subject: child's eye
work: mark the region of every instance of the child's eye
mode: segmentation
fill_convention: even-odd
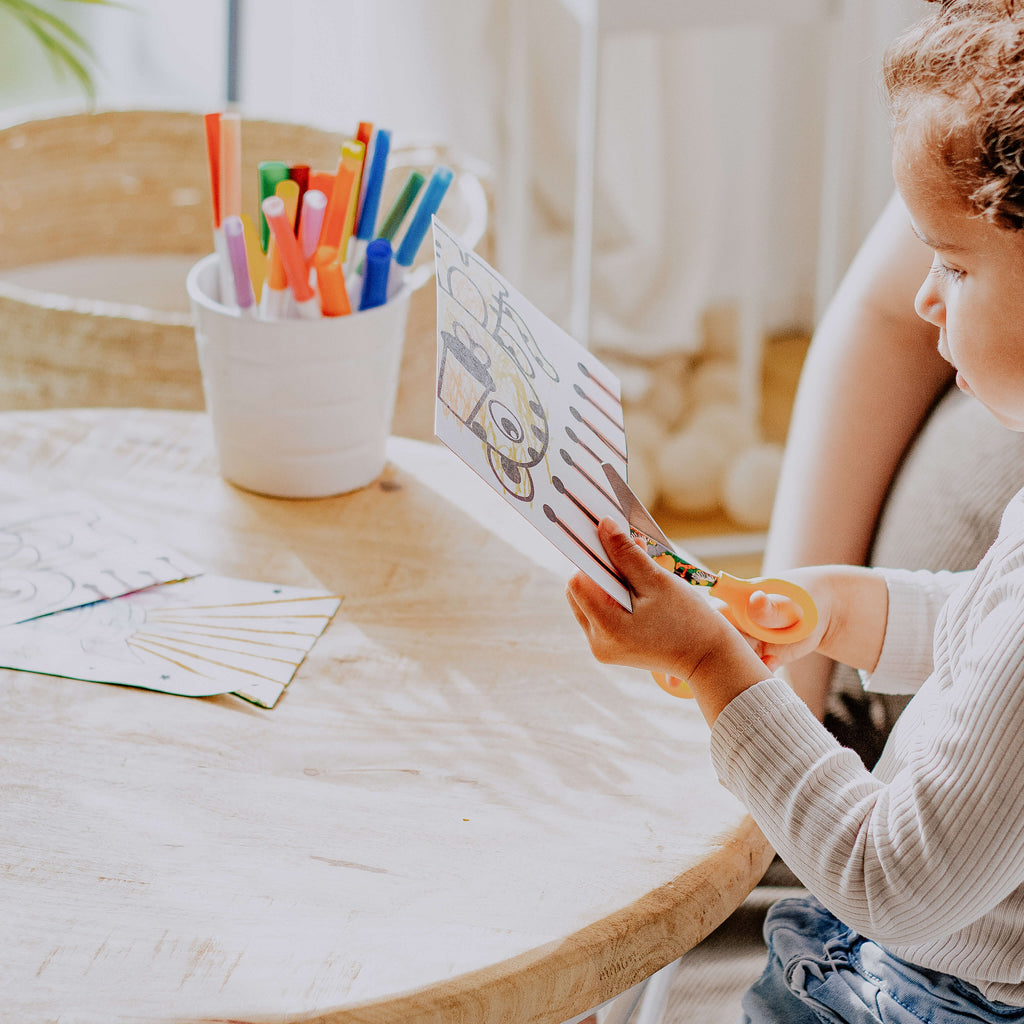
[[[950,266],[937,259],[933,262],[932,270],[936,275],[947,281],[954,282],[960,282],[965,276],[965,272],[956,268]]]

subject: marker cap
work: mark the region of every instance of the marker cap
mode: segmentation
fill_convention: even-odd
[[[365,267],[359,309],[363,310],[382,305],[387,301],[388,280],[392,259],[392,251],[390,243],[383,239],[376,239],[367,246],[365,258]]]
[[[411,266],[430,225],[433,216],[437,211],[452,180],[453,172],[447,166],[438,166],[434,171],[428,183],[401,244],[398,249],[395,259],[400,266],[407,268]]]

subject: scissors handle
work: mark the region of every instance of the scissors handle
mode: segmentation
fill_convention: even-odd
[[[652,671],[652,676],[658,685],[666,692],[673,696],[682,698],[693,699],[693,692],[685,681],[675,676],[669,676],[664,673]]]
[[[725,615],[733,625],[755,638],[766,642],[784,644],[797,642],[807,637],[817,625],[818,613],[813,600],[806,590],[786,580],[771,578],[740,579],[722,571],[711,589],[711,593],[726,604]],[[786,627],[771,628],[762,626],[750,619],[747,609],[749,596],[756,591],[780,595],[791,600],[801,608],[801,616],[797,621]]]

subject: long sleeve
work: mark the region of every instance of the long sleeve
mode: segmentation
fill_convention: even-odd
[[[896,569],[881,569],[887,584],[889,604],[885,639],[879,661],[872,673],[862,672],[861,676],[865,690],[882,693],[915,693],[933,670],[933,646],[935,629],[943,607],[956,588],[965,583],[969,573],[915,571]]]
[[[937,618],[933,670],[896,724],[878,766],[869,773],[852,752],[841,747],[781,680],[766,680],[739,695],[721,713],[712,732],[712,757],[722,783],[742,800],[780,855],[808,888],[845,923],[910,961],[961,976],[1008,1003],[1024,1004],[1024,750],[1020,738],[1024,733],[1024,510],[1019,502],[1008,536],[1001,535],[980,566],[950,598]]]

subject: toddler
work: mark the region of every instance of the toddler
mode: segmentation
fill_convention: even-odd
[[[687,680],[711,729],[711,755],[721,782],[743,801],[775,849],[813,895],[776,904],[765,923],[770,963],[743,1000],[745,1023],[1024,1021],[1024,489],[1004,511],[998,538],[975,571],[934,573],[832,566],[795,570],[787,575],[813,595],[821,617],[812,637],[790,646],[759,643],[735,630],[703,595],[658,566],[608,519],[598,529],[608,556],[630,585],[635,610],[628,614],[582,573],[572,577],[566,594],[597,659],[665,672]],[[957,384],[1011,430],[1024,431],[1024,12],[1017,0],[945,0],[889,48],[884,69],[892,119],[894,179],[914,230],[935,255],[915,301],[918,315],[938,329],[938,351],[957,371]],[[835,740],[773,670],[814,650],[864,671],[870,690],[914,693],[872,772]],[[750,614],[767,626],[791,622],[792,605],[761,593],[751,598]]]

